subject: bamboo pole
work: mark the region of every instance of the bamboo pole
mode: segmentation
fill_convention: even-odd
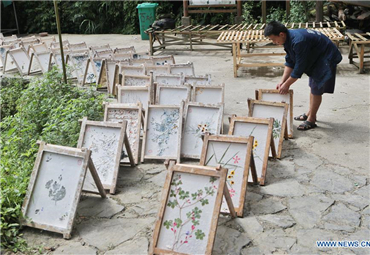
[[[54,0],[54,6],[56,18],[57,27],[59,38],[60,47],[61,55],[62,64],[63,72],[63,77],[64,83],[67,83],[67,78],[66,71],[63,48],[62,37],[61,33],[60,20],[59,16],[58,7],[56,0]]]

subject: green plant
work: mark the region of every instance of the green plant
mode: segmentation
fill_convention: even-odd
[[[13,115],[16,113],[16,101],[20,98],[21,94],[22,91],[27,87],[28,83],[28,82],[20,78],[3,78],[1,82],[1,89],[0,93],[1,95],[0,99],[1,109],[1,117],[2,119],[8,116]]]
[[[272,6],[269,10],[267,15],[266,18],[266,23],[267,23],[274,20],[283,23],[287,22],[286,14],[286,10],[280,7],[281,6],[275,7]]]
[[[76,147],[79,133],[79,125],[78,120],[85,116],[92,120],[101,120],[103,113],[103,95],[90,89],[80,89],[69,83],[63,83],[62,75],[54,68],[50,72],[41,77],[30,82],[16,102],[16,113],[5,117],[0,124],[1,138],[0,142],[1,148],[0,169],[1,177],[0,181],[1,187],[0,197],[1,201],[1,249],[10,249],[14,252],[26,250],[25,243],[21,236],[19,222],[21,214],[21,208],[38,148],[36,141],[40,140],[55,144]],[[2,98],[2,105],[10,104],[7,100],[13,97]],[[12,87],[12,83],[19,82],[11,79],[9,86]]]
[[[243,11],[242,16],[244,20],[245,23],[252,24],[256,24],[260,18],[262,16],[257,16],[261,11],[261,2],[259,1],[247,0],[243,5]]]

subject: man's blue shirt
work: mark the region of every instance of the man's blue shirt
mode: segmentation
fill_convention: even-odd
[[[331,78],[333,74],[333,69],[342,59],[341,54],[336,46],[324,35],[318,31],[307,29],[295,29],[293,30],[288,30],[286,40],[284,44],[284,49],[286,52],[286,61],[285,65],[294,68],[290,76],[294,78],[300,78],[304,72],[313,79],[319,88],[321,88],[325,82]]]

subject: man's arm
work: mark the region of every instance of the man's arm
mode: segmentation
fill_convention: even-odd
[[[290,86],[299,79],[297,78],[290,77],[280,86],[279,91],[280,94],[287,94],[289,91]]]
[[[293,69],[294,68],[288,67],[290,66],[285,65],[284,72],[281,80],[280,83],[277,84],[276,89],[280,89],[281,85],[289,78],[291,73],[292,73]]]

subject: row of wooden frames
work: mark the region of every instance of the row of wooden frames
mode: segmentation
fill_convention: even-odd
[[[199,253],[199,251],[188,251],[190,245],[180,245],[181,241],[189,243],[191,236],[202,243],[195,249],[203,249],[201,253],[211,254],[216,231],[219,212],[243,217],[246,187],[248,182],[265,184],[269,157],[280,159],[283,139],[289,136],[287,116],[292,114],[293,92],[283,97],[275,90],[257,90],[256,95],[259,100],[248,99],[249,112],[248,117],[231,116],[229,135],[219,135],[219,128],[213,136],[206,131],[202,137],[203,143],[199,157],[199,165],[175,165],[174,161],[178,160],[177,155],[172,163],[166,160],[168,171],[162,195],[161,206],[154,232],[151,253],[173,253],[186,254]],[[98,193],[104,198],[107,189],[114,193],[123,146],[133,167],[135,161],[127,135],[128,128],[127,121],[123,120],[119,123],[90,121],[83,118],[77,148],[46,144],[41,142],[22,209],[24,217],[23,224],[29,226],[60,233],[66,238],[70,238],[78,202],[82,191]],[[150,115],[150,105],[146,109],[143,151],[147,145]],[[191,234],[188,240],[178,240],[179,235],[175,235],[175,240],[169,237],[176,231],[182,232],[186,227]],[[113,162],[113,172],[101,175],[102,166],[106,171],[110,161]],[[174,208],[184,212],[180,218],[174,218]],[[189,114],[189,106],[204,107],[201,103],[188,103],[186,110]],[[106,157],[109,151],[114,152],[114,161]],[[65,187],[60,184],[63,178],[68,178],[69,182]],[[109,118],[109,103],[105,111],[105,121]],[[56,203],[49,207],[46,201],[51,198]],[[113,133],[115,144],[106,134]],[[170,106],[152,106],[156,108],[175,108]],[[116,105],[111,105],[113,112],[117,113]],[[264,100],[280,100],[285,102],[269,102]],[[257,148],[262,148],[262,154],[257,153]],[[98,147],[94,144],[99,141],[103,142]],[[100,159],[96,157],[99,153],[103,153]],[[182,203],[175,202],[178,198]],[[139,121],[139,133],[141,125]]]

